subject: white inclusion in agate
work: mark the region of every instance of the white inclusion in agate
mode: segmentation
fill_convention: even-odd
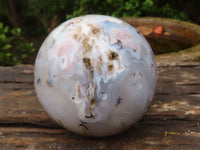
[[[156,66],[153,53],[148,43],[143,36],[139,34],[135,28],[120,20],[112,17],[99,15],[89,15],[71,19],[63,23],[52,31],[43,43],[39,51],[35,64],[35,78],[34,82],[37,95],[41,103],[50,116],[58,122],[62,126],[70,130],[79,134],[91,136],[110,136],[122,132],[143,116],[153,96],[155,90],[157,77],[156,76]]]

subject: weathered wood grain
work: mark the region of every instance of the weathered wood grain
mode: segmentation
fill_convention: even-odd
[[[126,132],[115,136],[103,138],[90,138],[77,135],[59,127],[48,115],[41,106],[36,97],[33,84],[33,66],[29,65],[12,67],[0,67],[0,149],[10,150],[14,149],[25,150],[34,150],[39,149],[43,150],[50,149],[54,150],[65,149],[130,149],[134,150],[137,149],[141,150],[145,149],[150,150],[162,149],[177,150],[200,150],[200,69],[200,65],[196,64],[185,64],[177,66],[172,65],[158,66],[158,81],[155,96],[148,110],[143,118]]]
[[[1,134],[0,146],[5,146],[5,143],[10,146],[12,146],[19,149],[23,149],[33,147],[36,149],[92,149],[114,149],[112,150],[120,149],[124,150],[129,149],[155,149],[170,149],[193,150],[198,150],[200,145],[199,138],[199,129],[196,127],[195,122],[179,121],[173,121],[169,120],[161,121],[146,121],[142,120],[130,129],[122,134],[110,137],[104,138],[91,138],[79,136],[67,131],[63,129],[54,129],[30,127],[1,127]]]

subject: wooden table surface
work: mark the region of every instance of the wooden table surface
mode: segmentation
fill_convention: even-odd
[[[158,81],[155,96],[147,112],[142,119],[128,130],[118,135],[110,137],[102,138],[86,137],[75,134],[58,126],[46,113],[39,103],[34,90],[33,81],[33,66],[29,65],[10,67],[0,67],[0,150],[47,150],[69,150],[73,149],[77,150],[84,149],[92,150],[96,149],[123,150],[161,150],[165,149],[174,150],[200,150],[200,65],[197,63],[185,63],[187,64],[171,65],[158,65]]]

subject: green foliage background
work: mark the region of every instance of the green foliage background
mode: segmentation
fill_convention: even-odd
[[[15,65],[28,62],[28,58],[31,57],[32,54],[35,50],[33,46],[33,43],[30,43],[25,39],[21,36],[21,29],[19,28],[14,28],[10,29],[8,26],[4,26],[2,22],[0,22],[0,49],[1,47],[0,56],[0,65]]]
[[[196,23],[200,22],[199,15],[195,15],[200,12],[198,7],[200,2],[196,0],[186,1],[188,0],[176,0],[178,1],[170,0],[102,0],[0,0],[0,65],[14,65],[24,63],[33,63],[34,58],[29,59],[29,57],[34,56],[38,52],[34,49],[38,49],[41,43],[48,33],[59,24],[67,19],[78,16],[88,14],[101,14],[113,16],[118,17],[139,17],[150,16],[171,18],[176,19],[188,21],[196,21]]]

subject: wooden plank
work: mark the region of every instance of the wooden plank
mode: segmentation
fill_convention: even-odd
[[[33,66],[31,65],[18,65],[20,66],[10,67],[0,67],[0,82],[9,83],[9,82],[18,83],[31,83],[33,80]]]
[[[144,119],[125,132],[121,134],[115,136],[103,138],[91,138],[80,136],[63,129],[33,128],[35,127],[1,127],[0,146],[8,146],[19,149],[31,148],[38,149],[69,149],[89,149],[93,150],[98,149],[109,149],[114,150],[118,149],[122,150],[133,149],[146,149],[150,150],[161,149],[168,149],[195,150],[199,150],[200,144],[200,137],[199,128],[197,127],[195,122],[181,121],[173,121],[169,120],[161,121],[145,121]]]
[[[77,135],[59,127],[48,115],[41,106],[36,97],[33,85],[33,66],[0,67],[0,146],[6,150],[19,149],[80,149],[84,148],[87,149],[130,149],[161,149],[200,150],[200,75],[200,65],[183,64],[185,65],[173,66],[158,66],[158,81],[155,96],[145,116],[137,123],[127,131],[119,135],[105,138],[90,138]]]
[[[165,114],[169,119],[176,118],[178,114],[181,118],[185,118],[197,120],[200,116],[200,103],[199,99],[200,93],[200,81],[199,77],[200,67],[198,66],[191,67],[158,67],[158,81],[155,96],[145,117],[147,116],[151,117],[151,116],[159,118],[164,116]],[[42,119],[46,125],[45,119],[48,123],[50,119],[41,106],[36,97],[33,85],[33,67],[28,66],[28,69],[23,67],[13,68],[8,67],[7,71],[1,71],[0,78],[0,91],[6,91],[9,93],[0,92],[0,113],[2,114],[0,117],[0,123],[26,123],[41,124]],[[17,78],[13,73],[15,70],[15,74],[19,75]],[[21,81],[20,83],[16,83],[16,81]],[[7,75],[8,79],[4,77]],[[2,81],[2,75],[4,78]],[[31,117],[32,115],[31,119],[26,119]]]

